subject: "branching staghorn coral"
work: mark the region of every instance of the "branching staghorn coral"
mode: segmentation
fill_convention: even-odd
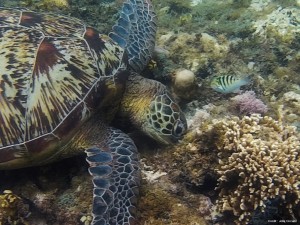
[[[286,126],[268,116],[262,117],[256,113],[250,116],[246,116],[241,119],[236,117],[231,120],[223,120],[216,123],[213,129],[217,129],[218,137],[217,143],[219,162],[220,166],[216,170],[219,176],[218,180],[219,198],[217,204],[220,211],[225,211],[230,210],[238,217],[237,224],[246,224],[251,218],[253,212],[259,207],[264,210],[266,200],[275,198],[279,196],[284,204],[283,207],[289,209],[289,213],[293,215],[292,208],[296,206],[299,202],[300,196],[300,138],[294,126]]]

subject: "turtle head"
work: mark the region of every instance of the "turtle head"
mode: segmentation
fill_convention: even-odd
[[[119,112],[121,117],[129,118],[129,119],[133,125],[147,135],[159,142],[165,144],[170,144],[175,142],[182,138],[183,134],[185,134],[187,129],[187,123],[184,115],[179,106],[163,84],[157,81],[145,78],[133,73],[131,73],[128,79],[125,92],[121,101],[120,110]]]
[[[183,113],[178,105],[173,99],[169,92],[165,91],[165,93],[160,94],[156,95],[150,103],[148,109],[146,109],[146,120],[143,129],[147,134],[156,140],[162,143],[167,144],[173,143],[179,141],[186,132],[187,128],[187,124],[186,119]]]

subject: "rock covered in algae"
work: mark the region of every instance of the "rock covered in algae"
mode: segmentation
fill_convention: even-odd
[[[283,94],[283,96],[277,101],[272,103],[275,105],[275,104],[280,106],[276,106],[280,109],[279,112],[281,113],[281,117],[284,122],[287,122],[297,127],[298,131],[300,130],[300,94],[293,91],[289,91]]]
[[[177,181],[178,170],[173,168],[172,164],[174,163],[172,155],[172,148],[168,148],[159,154],[153,155],[152,152],[150,158],[148,154],[142,153],[142,174],[143,179],[141,191],[141,197],[138,203],[138,209],[140,216],[139,224],[160,225],[183,225],[181,224],[190,225],[208,225],[211,220],[210,215],[212,204],[210,198],[203,195],[194,194],[187,190],[183,182]]]
[[[226,39],[222,37],[216,38],[206,33],[200,33],[202,34],[194,33],[191,34],[183,32],[176,34],[172,31],[167,33],[160,36],[157,41],[157,45],[167,49],[171,53],[171,57],[174,62],[180,62],[181,67],[187,68],[191,71],[196,72],[202,68],[208,66],[211,61],[215,61],[224,58],[227,54],[229,50],[229,43]]]

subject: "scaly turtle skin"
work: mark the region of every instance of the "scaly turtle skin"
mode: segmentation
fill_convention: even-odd
[[[134,212],[140,177],[137,150],[132,140],[123,132],[108,125],[118,111],[120,115],[127,117],[136,128],[162,143],[171,143],[179,139],[187,129],[185,117],[166,89],[161,83],[143,78],[137,75],[149,61],[153,50],[156,30],[155,17],[150,0],[125,0],[120,17],[109,36],[102,35],[79,20],[62,16],[32,12],[28,10],[0,8],[0,170],[13,169],[44,164],[85,152],[90,166],[89,171],[93,178],[94,191],[93,198],[93,224],[115,224],[122,225],[135,223]]]

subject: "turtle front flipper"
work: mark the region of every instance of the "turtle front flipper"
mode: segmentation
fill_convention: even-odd
[[[132,140],[120,130],[112,128],[107,128],[106,141],[100,143],[86,150],[87,156],[87,161],[90,165],[89,171],[93,178],[92,178],[94,187],[93,198],[93,220],[92,225],[116,225],[133,224],[135,220],[134,216],[135,210],[136,198],[138,194],[138,189],[140,181],[140,176],[137,150]]]
[[[120,12],[120,17],[116,24],[113,27],[113,31],[109,35],[117,44],[126,50],[128,56],[128,60],[130,67],[136,72],[141,72],[148,63],[152,55],[154,48],[155,44],[156,26],[156,16],[154,12],[153,7],[150,0],[125,0],[121,11]]]

